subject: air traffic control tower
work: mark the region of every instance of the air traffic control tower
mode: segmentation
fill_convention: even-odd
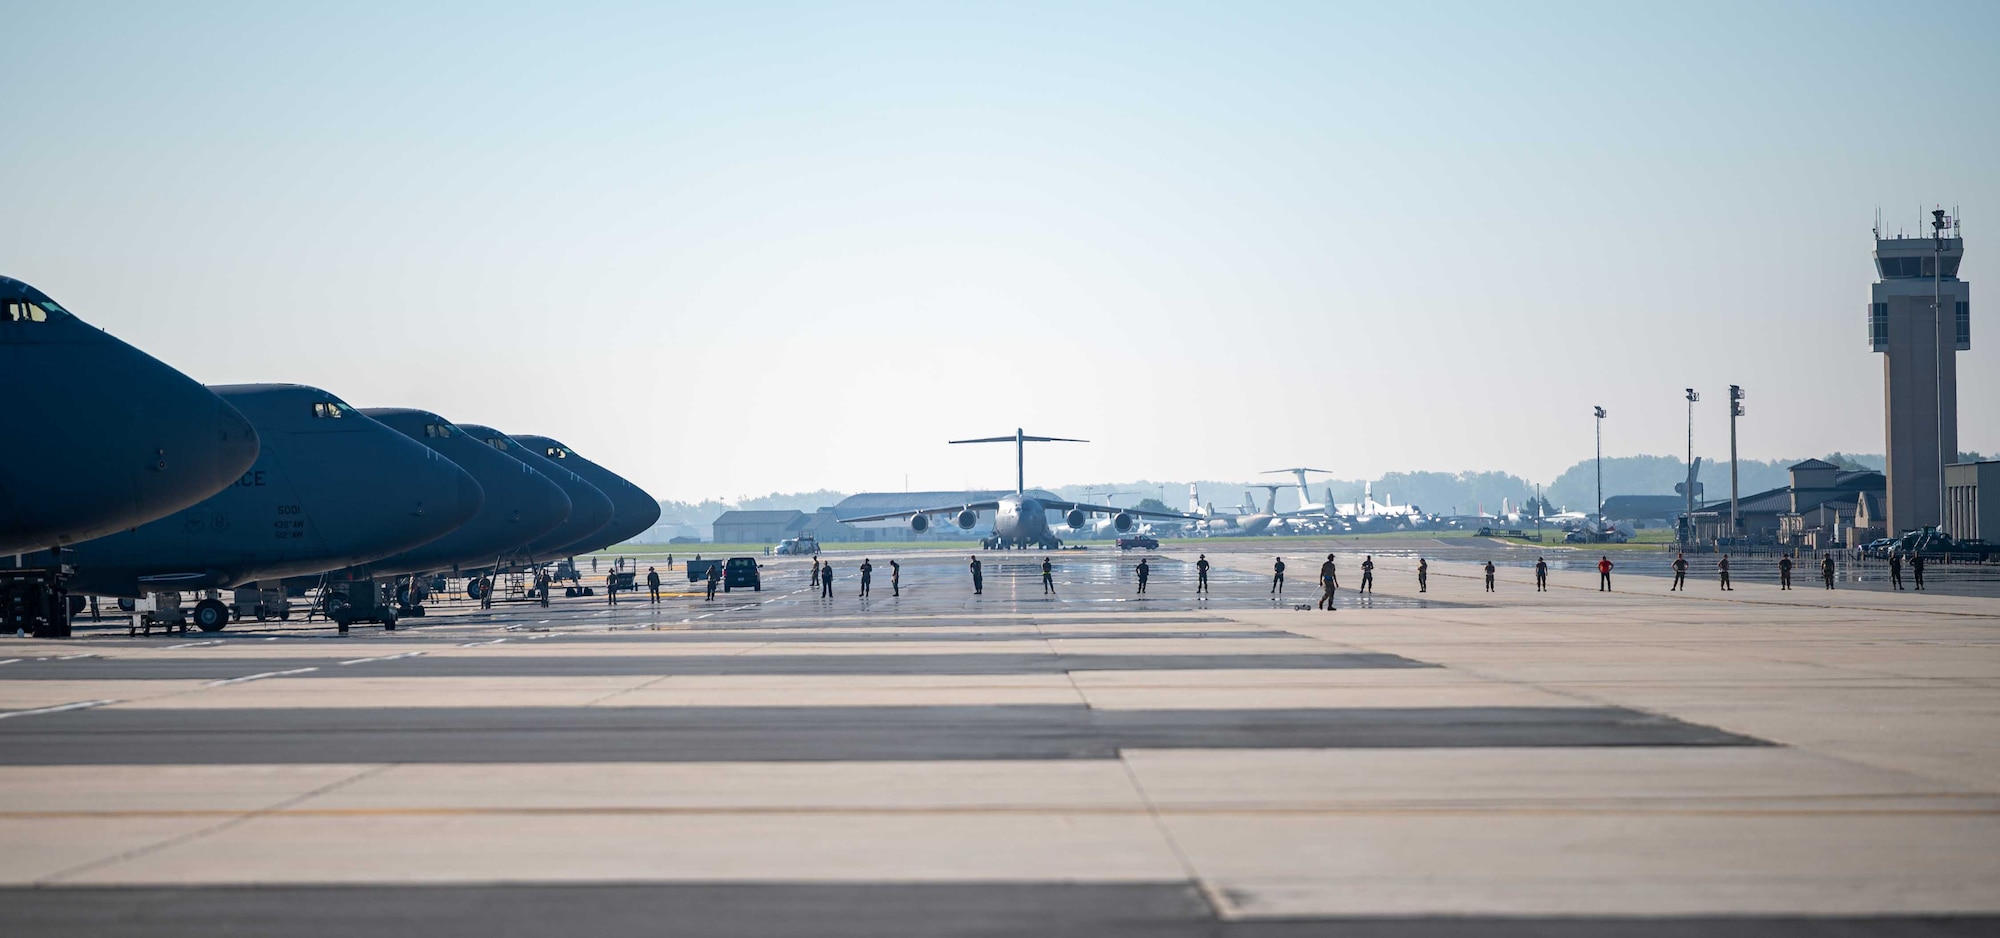
[[[1879,280],[1873,284],[1868,320],[1870,349],[1884,354],[1888,534],[1892,536],[1942,523],[1942,466],[1958,459],[1955,352],[1969,348],[1969,284],[1956,278],[1964,248],[1955,220],[1938,211],[1930,223],[1935,237],[1885,238],[1876,230],[1875,259]]]

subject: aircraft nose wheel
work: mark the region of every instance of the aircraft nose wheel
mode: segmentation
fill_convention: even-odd
[[[196,605],[193,611],[194,623],[204,632],[215,632],[223,630],[230,621],[230,609],[218,599],[204,599]]]

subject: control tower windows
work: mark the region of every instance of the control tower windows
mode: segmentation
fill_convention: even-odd
[[[1901,257],[1881,257],[1876,260],[1882,279],[1902,279],[1931,278],[1936,276],[1933,255]],[[1946,255],[1943,259],[1943,279],[1952,280],[1956,279],[1962,257]]]

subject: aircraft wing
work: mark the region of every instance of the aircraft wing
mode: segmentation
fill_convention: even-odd
[[[998,507],[998,501],[983,501],[953,504],[948,506],[862,516],[842,518],[836,519],[843,523],[850,523],[909,518],[918,515],[930,515],[953,514],[966,509],[977,511],[995,511]]]
[[[1077,509],[1092,513],[1101,513],[1115,515],[1122,513],[1140,517],[1156,518],[1176,520],[1201,520],[1199,516],[1170,511],[1162,512],[1076,502],[1044,499],[1038,499],[1044,508],[1065,512]]]

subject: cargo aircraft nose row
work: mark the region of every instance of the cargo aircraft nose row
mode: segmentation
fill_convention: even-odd
[[[77,318],[33,286],[0,276],[0,380],[4,380],[5,399],[0,412],[0,555],[77,543],[148,522],[200,502],[249,469],[259,450],[259,437],[248,420],[232,406],[188,376]]]
[[[638,487],[544,437],[512,438],[492,428],[458,424],[430,411],[405,408],[356,409],[326,390],[295,384],[205,386],[78,319],[44,294],[19,281],[0,277],[0,386],[6,458],[0,460],[0,559],[0,591],[23,599],[6,628],[67,635],[66,614],[82,602],[66,593],[163,599],[161,611],[177,610],[180,593],[212,591],[192,609],[195,624],[212,631],[250,609],[288,615],[285,598],[336,574],[342,583],[433,573],[466,573],[536,564],[620,543],[653,525],[659,505]],[[213,593],[235,588],[235,609]]]

